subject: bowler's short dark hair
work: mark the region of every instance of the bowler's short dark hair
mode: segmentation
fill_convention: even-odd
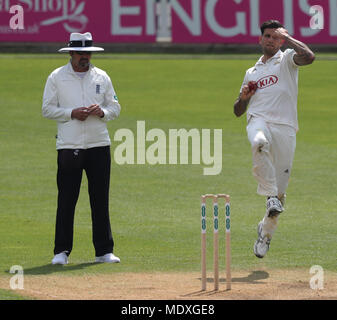
[[[263,35],[265,29],[269,28],[273,28],[275,29],[279,28],[283,28],[283,25],[277,20],[270,20],[263,22],[261,26],[260,25],[261,34]]]

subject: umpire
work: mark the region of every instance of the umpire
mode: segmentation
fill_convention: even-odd
[[[49,119],[56,120],[58,129],[56,144],[58,155],[57,162],[58,166],[57,175],[58,199],[56,222],[54,256],[52,264],[67,264],[73,245],[73,229],[75,208],[79,195],[83,170],[86,172],[90,200],[92,224],[92,238],[95,250],[96,262],[108,262],[113,263],[120,262],[120,259],[113,254],[114,243],[111,231],[109,216],[109,192],[111,159],[110,152],[110,140],[106,122],[118,117],[121,109],[109,76],[102,70],[94,66],[90,62],[92,52],[104,51],[105,49],[93,46],[92,35],[88,32],[84,34],[72,33],[67,47],[59,50],[59,52],[69,52],[70,56],[69,63],[55,70],[49,75],[44,90],[42,112],[43,116]]]

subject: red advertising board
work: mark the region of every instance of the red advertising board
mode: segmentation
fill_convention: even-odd
[[[25,41],[34,42],[67,42],[70,32],[91,32],[95,42],[156,42],[158,34],[166,28],[173,43],[257,43],[260,32],[259,27],[262,22],[269,19],[276,19],[283,23],[291,35],[306,43],[337,43],[337,0],[188,0],[37,0],[0,0],[0,41],[5,42]],[[24,25],[23,29],[15,29],[19,19],[16,11],[11,12],[11,8],[16,5],[20,5],[23,11]],[[313,6],[319,6],[323,10],[317,15],[310,11]],[[164,20],[159,16],[164,12],[170,16]],[[167,6],[165,10],[160,10],[161,6]],[[320,18],[324,19],[321,23],[317,23]],[[165,26],[159,25],[165,21]]]

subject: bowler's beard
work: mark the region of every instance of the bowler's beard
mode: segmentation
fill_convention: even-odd
[[[277,53],[278,49],[274,47],[275,48],[269,47],[264,47],[263,50],[264,55],[270,57],[274,56]]]

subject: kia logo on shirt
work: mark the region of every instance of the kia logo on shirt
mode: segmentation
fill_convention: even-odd
[[[276,84],[278,81],[278,77],[274,75],[269,75],[257,80],[257,86],[259,89],[263,89],[272,85]]]

